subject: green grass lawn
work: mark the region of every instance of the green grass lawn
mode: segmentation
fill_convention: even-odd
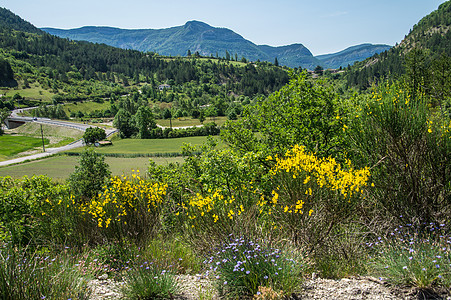
[[[193,145],[201,145],[207,141],[207,137],[202,136],[200,137],[192,137],[168,139],[128,139],[114,140],[112,146],[107,146],[95,149],[98,153],[107,154],[117,153],[124,154],[144,154],[167,153],[180,153],[183,143],[190,143]],[[81,153],[84,148],[79,148],[69,151],[74,152]],[[213,137],[218,140],[219,140],[219,137]]]
[[[73,173],[78,162],[79,157],[75,156],[63,156],[56,156],[40,160],[28,162],[16,165],[1,167],[0,170],[0,176],[10,176],[14,178],[20,178],[25,175],[29,176],[38,175],[47,175],[56,180],[66,180],[72,172]],[[106,157],[105,160],[110,167],[112,175],[129,175],[133,173],[132,170],[141,170],[140,174],[144,174],[149,164],[149,158],[142,157],[134,158],[124,158]],[[151,159],[159,165],[167,164],[172,162],[174,163],[178,162],[181,163],[185,160],[181,157],[175,157],[165,158],[157,157]]]
[[[30,137],[28,136],[4,135],[0,137],[0,160],[5,160],[19,153],[32,149],[36,147],[42,147],[42,142],[41,138]],[[47,144],[49,143],[49,139],[44,139],[44,143]]]

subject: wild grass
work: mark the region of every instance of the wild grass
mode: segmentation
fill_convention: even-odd
[[[84,114],[88,114],[92,112],[97,110],[99,111],[103,111],[110,108],[110,102],[106,101],[102,103],[91,101],[85,101],[83,102],[79,102],[69,103],[64,105],[64,110],[68,116],[69,116],[71,112],[76,112],[80,111]]]
[[[55,94],[52,93],[48,90],[44,89],[38,84],[32,84],[31,83],[30,88],[14,89],[10,89],[6,92],[6,96],[11,97],[12,97],[17,93],[26,98],[26,99],[41,100],[43,101],[41,102],[51,102],[53,97]]]
[[[10,166],[0,167],[0,176],[10,176],[14,178],[20,178],[25,175],[29,176],[36,175],[47,175],[55,180],[62,181],[67,179],[71,173],[73,173],[78,162],[79,156],[63,156],[57,156]],[[105,161],[109,164],[113,176],[122,174],[131,175],[133,170],[146,170],[149,163],[149,157],[124,158],[112,157],[106,157]],[[185,160],[181,157],[152,157],[152,160],[159,165],[166,165],[170,163],[181,163]]]
[[[4,136],[0,136],[0,145],[1,143],[0,152],[0,160],[5,160],[13,156],[25,151],[32,149],[36,147],[42,147],[42,142],[41,138],[38,138],[26,136],[6,135],[2,135]],[[46,145],[49,144],[49,140],[45,137],[44,142]]]
[[[184,138],[162,139],[122,139],[113,141],[113,146],[102,147],[97,149],[97,152],[103,154],[142,154],[165,153],[178,153],[182,152],[182,147],[184,143],[190,143],[194,145],[201,145],[207,141],[207,137],[203,136],[199,137],[188,137]],[[79,153],[83,152],[83,148],[79,148],[69,151]],[[218,140],[217,136],[215,139]]]

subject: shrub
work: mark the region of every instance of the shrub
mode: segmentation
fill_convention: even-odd
[[[122,289],[123,293],[127,299],[172,299],[181,291],[173,274],[169,271],[160,268],[152,262],[147,262],[147,261],[133,267],[126,273],[125,278],[126,283]]]
[[[91,148],[87,148],[82,153],[79,160],[79,165],[75,167],[75,172],[70,175],[68,182],[72,190],[77,197],[81,197],[82,203],[93,197],[101,190],[106,180],[110,175],[109,166],[104,161],[104,157]]]
[[[269,174],[269,178],[272,189],[270,197],[263,195],[258,204],[262,213],[267,214],[273,227],[287,233],[294,242],[308,246],[311,252],[318,245],[322,244],[325,239],[338,224],[348,221],[359,201],[361,196],[361,189],[366,186],[370,173],[368,168],[360,169],[354,169],[349,160],[343,166],[332,158],[319,158],[305,150],[303,146],[295,146],[286,152],[285,157],[267,158],[275,163]]]
[[[89,299],[90,291],[88,284],[89,276],[83,276],[77,264],[64,254],[56,256],[51,256],[35,254],[29,255],[25,252],[13,248],[8,245],[3,245],[0,249],[0,292],[2,299],[15,299],[19,300],[32,299]]]
[[[417,96],[414,101],[405,86],[401,84],[392,85],[382,85],[373,91],[371,98],[358,108],[355,117],[351,118],[348,133],[353,146],[352,151],[353,161],[363,166],[370,166],[372,170],[372,180],[374,187],[368,189],[370,196],[369,200],[373,201],[372,207],[377,209],[377,214],[397,218],[401,215],[408,218],[431,222],[449,219],[451,215],[451,134],[449,118],[436,114],[428,108],[426,97]]]
[[[290,295],[299,287],[302,265],[292,257],[288,256],[286,252],[279,249],[274,249],[252,241],[245,238],[237,238],[230,241],[218,249],[209,257],[204,262],[209,268],[206,275],[211,275],[215,280],[219,293],[229,299],[240,299],[257,294],[260,287],[270,287],[275,291],[283,291],[286,295]]]
[[[139,175],[134,173],[130,179],[125,176],[111,178],[109,185],[105,186],[104,191],[83,206],[82,210],[90,215],[96,222],[104,237],[118,241],[122,241],[128,238],[135,241],[142,241],[156,233],[158,228],[160,212],[166,192],[167,184],[154,183],[141,179]]]
[[[394,228],[387,237],[380,237],[371,243],[366,244],[374,254],[371,260],[372,266],[381,277],[380,279],[385,280],[400,285],[406,285],[415,287],[421,290],[425,290],[440,286],[451,287],[451,236],[446,233],[445,224],[423,223],[418,225],[408,224]]]

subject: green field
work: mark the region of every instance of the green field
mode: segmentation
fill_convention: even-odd
[[[82,102],[78,102],[70,103],[64,105],[64,110],[67,114],[69,116],[71,111],[72,112],[82,111],[85,114],[87,114],[97,110],[102,111],[103,111],[110,108],[110,102],[108,101],[102,102],[104,103],[99,103],[91,101],[86,101]]]
[[[41,100],[44,102],[51,102],[52,98],[55,94],[52,93],[48,90],[43,89],[40,85],[35,83],[30,85],[30,88],[18,89],[10,89],[1,93],[5,93],[7,97],[12,97],[17,93],[21,96],[26,98],[27,99]]]
[[[54,126],[50,125],[42,124],[42,127],[44,138],[48,140],[48,147],[60,147],[68,144],[79,139],[83,137],[83,131],[60,126]],[[8,130],[7,133],[17,137],[22,136],[31,137],[41,139],[41,124],[30,122],[11,130]],[[29,149],[23,150],[17,149],[21,152]]]
[[[38,175],[47,175],[56,180],[64,180],[68,178],[71,173],[73,173],[78,162],[79,157],[75,156],[56,156],[44,159],[11,166],[0,167],[0,176],[10,176],[14,178],[20,178],[25,175],[29,176]],[[107,164],[109,164],[112,175],[120,175],[124,174],[129,175],[133,173],[132,170],[140,170],[143,175],[149,164],[149,158],[140,157],[136,158],[122,158],[106,157],[105,160]],[[173,162],[179,162],[180,163],[185,160],[181,157],[177,157],[165,158],[157,157],[151,159],[159,165],[167,164]]]
[[[108,154],[133,154],[131,155],[140,154],[170,153],[180,153],[182,145],[185,143],[190,143],[193,145],[201,145],[207,141],[207,137],[202,136],[200,137],[188,137],[184,138],[162,139],[122,139],[113,141],[113,146],[107,146],[96,149],[97,153]],[[74,152],[81,153],[84,148],[79,148],[69,151]],[[213,137],[218,140],[219,140],[219,137]]]
[[[5,160],[19,153],[32,149],[36,147],[42,147],[42,140],[39,138],[24,136],[8,135],[0,136],[0,160]],[[49,143],[49,139],[44,139],[44,143],[47,144]]]

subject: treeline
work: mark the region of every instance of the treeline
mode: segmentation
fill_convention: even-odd
[[[150,83],[154,77],[159,82],[165,82],[172,79],[177,85],[193,81],[199,83],[230,84],[230,88],[236,93],[249,95],[257,93],[268,94],[278,89],[289,81],[285,70],[271,66],[258,67],[254,65],[236,66],[228,62],[221,62],[217,60],[204,61],[195,59],[187,60],[182,58],[164,59],[153,53],[144,53],[133,50],[126,50],[104,45],[94,44],[86,42],[74,42],[47,34],[38,35],[15,31],[7,28],[2,28],[0,32],[0,48],[7,50],[16,58],[29,63],[33,66],[51,68],[53,77],[63,82],[68,82],[71,78],[89,80],[95,80],[115,82],[128,86],[131,79],[134,83],[145,82]],[[211,73],[206,77],[205,72]]]

